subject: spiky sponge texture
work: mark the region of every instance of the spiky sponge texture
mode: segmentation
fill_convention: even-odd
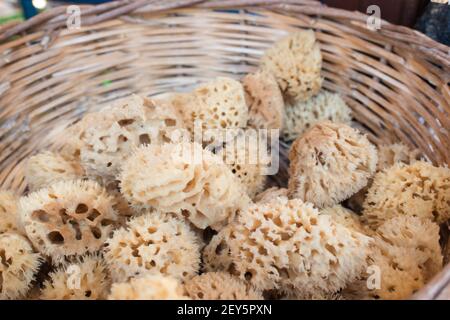
[[[41,299],[50,300],[94,300],[105,299],[109,293],[111,282],[106,264],[101,255],[85,255],[77,258],[73,263],[67,262],[56,269],[49,274],[49,279],[44,282],[44,286],[41,292]]]
[[[185,289],[190,298],[197,300],[262,300],[263,298],[260,292],[250,286],[243,281],[225,272],[208,272],[201,275],[196,276],[189,280],[185,284]]]
[[[11,232],[7,232],[0,235],[0,300],[7,299],[12,299],[23,298],[28,291],[42,261],[40,254],[34,252],[32,247],[26,238],[16,233]]]
[[[204,229],[209,226],[213,228],[219,228],[230,221],[238,210],[244,205],[244,201],[250,201],[238,179],[220,158],[209,151],[203,149],[201,145],[194,143],[182,143],[178,144],[152,145],[140,148],[124,163],[120,177],[122,193],[127,200],[136,207],[153,208],[166,212],[172,212],[187,219],[200,229]]]
[[[144,277],[134,278],[130,279],[128,282],[118,283],[114,283],[112,286],[110,295],[108,297],[109,300],[185,300],[190,299],[184,294],[182,286],[176,279],[159,274],[149,275]]]
[[[319,92],[322,84],[321,72],[322,62],[322,57],[320,47],[312,30],[306,30],[293,33],[277,42],[270,48],[265,53],[260,62],[261,69],[274,75],[281,90],[288,99],[296,101],[306,101]]]
[[[332,221],[328,215],[322,215],[310,203],[303,203],[300,199],[288,200],[284,198],[278,198],[268,203],[253,205],[238,216],[236,221],[220,231],[203,251],[203,260],[208,271],[225,270],[262,290],[279,289],[292,292],[300,291],[305,294],[317,294],[338,291],[357,278],[364,268],[368,250],[369,238]]]
[[[376,149],[365,136],[356,130],[346,125],[327,121],[318,123],[296,140],[292,145],[289,156],[290,161],[289,196],[306,201],[311,202],[320,208],[332,206],[347,199],[365,186],[375,171],[377,160],[377,153]]]
[[[363,216],[374,229],[388,219],[401,215],[415,216],[420,217],[427,218],[440,224],[450,219],[450,169],[446,167],[435,167],[430,163],[422,161],[418,161],[409,165],[399,163],[384,171],[379,172],[375,175],[373,183],[368,192],[363,207]]]
[[[117,282],[124,282],[133,277],[151,274],[162,274],[182,280],[194,276],[200,269],[200,250],[197,237],[185,222],[169,214],[157,212],[151,212],[132,218],[128,223],[127,228],[122,228],[115,231],[112,238],[108,239],[105,251],[105,258],[109,266],[113,280]]]
[[[300,101],[290,105],[286,106],[283,130],[283,136],[285,140],[294,140],[315,124],[319,122],[327,120],[338,123],[342,123],[350,125],[352,117],[351,114],[351,110],[344,101],[338,94],[332,93],[324,90],[317,95],[304,102]]]
[[[78,162],[74,160],[70,161],[59,154],[47,151],[33,156],[28,159],[25,174],[26,180],[30,190],[34,191],[46,186],[48,186],[58,181],[73,180],[83,177],[83,170]]]
[[[265,129],[280,129],[283,127],[284,109],[284,103],[282,95],[275,78],[272,74],[263,71],[259,71],[253,74],[249,74],[244,77],[242,81],[246,95],[245,95],[247,104],[249,109],[249,119],[248,123],[250,127]]]
[[[36,248],[45,255],[49,256],[56,262],[60,262],[67,256],[78,255],[98,251],[103,245],[117,223],[118,215],[113,208],[114,202],[103,187],[92,181],[76,181],[61,181],[32,193],[20,199],[20,211],[21,219],[28,237]]]

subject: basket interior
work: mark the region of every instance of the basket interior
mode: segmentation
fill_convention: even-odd
[[[186,91],[198,83],[219,76],[238,78],[257,69],[258,62],[265,49],[281,37],[298,28],[313,28],[320,42],[324,61],[323,66],[324,88],[341,94],[354,112],[355,124],[366,132],[374,143],[401,141],[412,147],[418,147],[428,159],[438,164],[449,163],[450,155],[448,137],[449,120],[448,87],[441,77],[443,70],[414,52],[397,49],[391,42],[373,32],[332,19],[304,15],[288,16],[263,9],[245,10],[220,10],[181,9],[157,14],[136,14],[120,20],[113,20],[76,30],[64,30],[50,39],[40,31],[0,46],[0,153],[0,188],[11,188],[21,192],[26,188],[23,175],[24,160],[39,149],[60,147],[59,138],[63,129],[81,117],[85,112],[97,110],[114,99],[135,93],[151,96],[173,91]]]

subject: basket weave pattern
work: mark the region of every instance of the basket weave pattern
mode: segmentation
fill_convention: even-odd
[[[11,188],[23,193],[26,187],[23,175],[24,160],[38,150],[58,148],[62,131],[88,111],[97,110],[111,101],[134,92],[149,95],[188,90],[198,83],[219,76],[225,76],[239,79],[247,73],[254,71],[263,52],[277,39],[298,28],[313,28],[322,48],[324,88],[341,94],[353,111],[356,125],[369,134],[369,138],[376,144],[401,141],[413,148],[419,148],[428,159],[439,165],[450,163],[450,87],[450,49],[408,28],[392,25],[383,21],[380,31],[367,30],[365,15],[326,7],[315,1],[227,0],[220,1],[119,1],[97,6],[81,6],[82,29],[69,30],[65,27],[67,18],[65,8],[55,8],[24,23],[0,26],[0,188]],[[423,298],[436,298],[442,290],[435,289],[450,282],[450,269],[448,268],[417,296]]]

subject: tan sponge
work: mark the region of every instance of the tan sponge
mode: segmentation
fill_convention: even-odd
[[[92,181],[76,181],[60,181],[51,186],[32,193],[20,199],[20,207],[21,219],[24,225],[27,235],[37,249],[57,262],[61,261],[67,256],[78,255],[99,250],[112,231],[117,222],[118,216],[113,208],[114,202],[103,187]]]
[[[365,186],[375,171],[377,162],[377,151],[367,138],[356,130],[346,125],[325,121],[317,124],[296,140],[292,145],[289,156],[290,162],[289,196],[311,202],[320,208],[332,206],[347,199]]]
[[[406,215],[427,218],[440,224],[450,219],[450,169],[446,167],[435,167],[430,163],[422,161],[418,161],[408,165],[399,163],[384,171],[379,172],[375,175],[373,183],[368,192],[363,207],[363,215],[370,225],[375,228],[387,220],[398,215]]]
[[[262,300],[263,298],[260,292],[259,292],[241,280],[225,272],[208,272],[201,275],[198,275],[188,280],[185,284],[185,289],[190,298],[197,300]]]
[[[117,229],[111,238],[107,240],[107,246],[105,250],[105,256],[114,282],[126,282],[132,277],[154,274],[161,274],[173,277],[181,280],[190,278],[198,272],[200,267],[200,250],[196,235],[185,222],[171,215],[154,211],[130,219],[126,228]]]
[[[312,30],[297,31],[275,43],[272,47],[267,50],[262,58],[260,63],[261,69],[274,75],[282,92],[285,94],[288,99],[296,101],[306,101],[319,92],[322,82],[321,74],[322,58],[320,47]]]
[[[19,199],[13,192],[4,190],[0,190],[0,234],[6,232],[11,231],[25,235],[25,231],[20,221],[19,211],[18,207]]]
[[[0,300],[23,298],[28,291],[42,261],[43,260],[38,253],[34,253],[33,248],[25,237],[12,232],[0,234]]]

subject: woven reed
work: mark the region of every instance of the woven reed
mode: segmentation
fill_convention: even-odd
[[[311,28],[315,30],[323,52],[324,88],[341,94],[353,111],[356,125],[369,134],[370,139],[376,144],[398,141],[419,149],[435,164],[450,164],[449,128],[450,98],[450,49],[413,30],[383,22],[381,30],[371,31],[366,28],[367,15],[326,7],[315,1],[236,0],[216,1],[135,1],[123,0],[96,6],[82,6],[82,28],[78,30],[67,30],[65,8],[60,7],[46,12],[26,22],[6,25],[0,28],[0,188],[11,188],[23,193],[26,187],[23,176],[24,160],[38,150],[59,147],[61,131],[88,111],[97,110],[112,100],[134,92],[149,96],[171,91],[183,91],[192,88],[196,83],[220,76],[238,78],[255,70],[262,52],[277,39],[298,28]],[[450,283],[450,267],[448,267],[415,297],[432,299],[450,295],[446,285]],[[277,181],[282,184],[286,179],[285,162]]]

